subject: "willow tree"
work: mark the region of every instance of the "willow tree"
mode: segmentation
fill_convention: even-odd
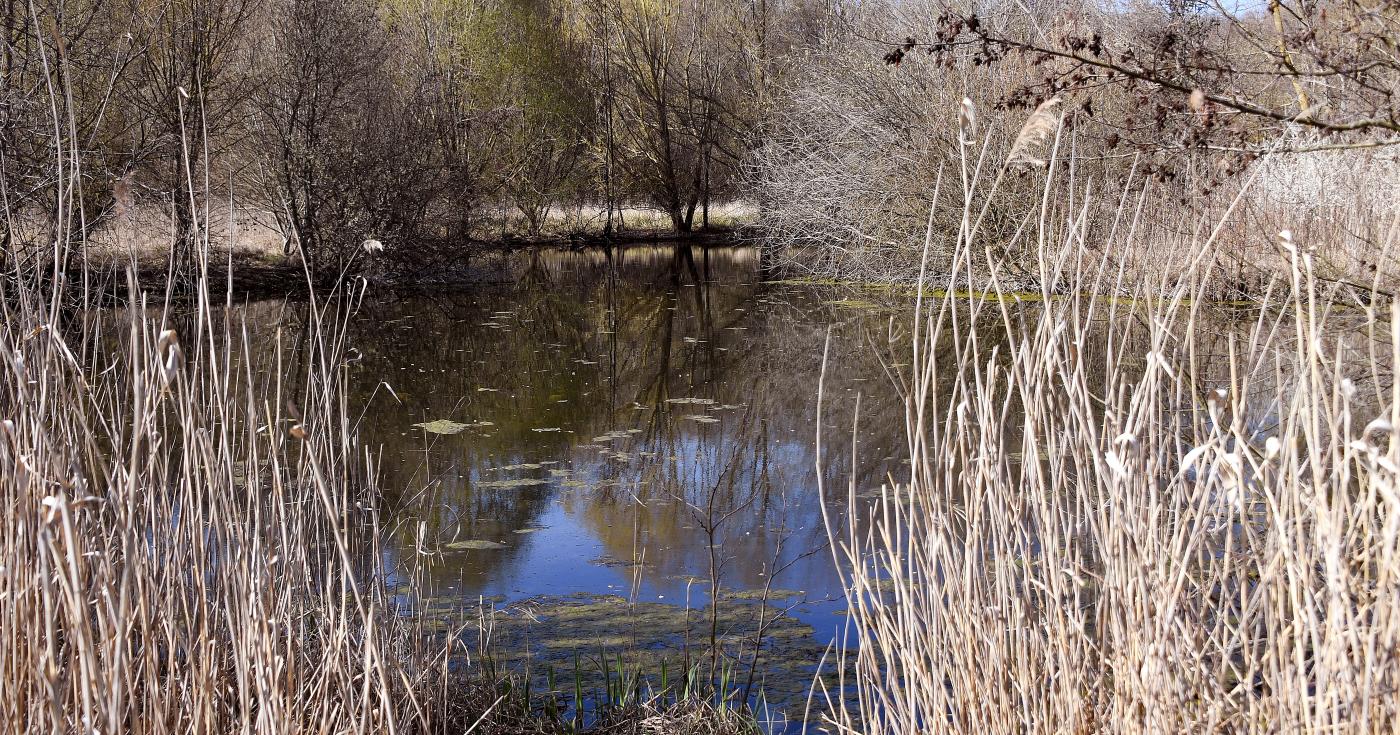
[[[595,111],[583,61],[587,54],[576,34],[571,33],[564,7],[542,0],[504,0],[501,13],[508,23],[501,35],[505,47],[499,55],[504,107],[510,111],[503,119],[510,152],[504,182],[507,195],[524,218],[529,234],[540,234],[553,208],[564,201],[574,200],[588,188],[586,162],[594,130]]]

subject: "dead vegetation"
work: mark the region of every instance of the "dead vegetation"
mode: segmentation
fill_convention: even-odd
[[[1223,227],[1206,223],[1177,241],[1127,225],[1114,243],[1145,237],[1140,246],[1185,254],[1146,283],[1132,280],[1112,253],[1087,249],[1075,230],[1043,217],[1028,224],[1041,296],[1030,304],[1000,286],[1002,262],[990,256],[979,226],[969,223],[953,250],[958,268],[981,267],[992,287],[986,294],[921,298],[906,395],[911,477],[873,501],[871,528],[829,526],[849,579],[854,643],[839,659],[856,667],[857,706],[832,697],[831,725],[838,732],[1371,732],[1392,730],[1400,719],[1395,692],[1400,652],[1400,498],[1397,493],[1400,405],[1393,376],[1400,336],[1390,300],[1321,279],[1319,251],[1287,230],[1276,234],[1260,268],[1280,275],[1263,285],[1263,302],[1231,313],[1210,302],[1225,271],[1214,240]],[[977,209],[954,198],[949,207],[967,223],[979,222]],[[956,278],[929,273],[927,284],[946,286]],[[1069,296],[1053,297],[1061,283],[1074,284]],[[975,201],[982,193],[967,188],[961,201]],[[849,489],[852,510],[866,505]]]

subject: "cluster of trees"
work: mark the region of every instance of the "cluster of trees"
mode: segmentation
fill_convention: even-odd
[[[1110,230],[1123,200],[1147,215],[1130,221],[1188,230],[1221,213],[1248,179],[1250,195],[1234,211],[1252,207],[1250,228],[1228,243],[1233,260],[1246,264],[1245,239],[1272,255],[1271,237],[1283,226],[1299,230],[1304,208],[1311,214],[1310,243],[1337,245],[1328,263],[1347,278],[1365,278],[1385,267],[1385,244],[1400,184],[1400,6],[1391,0],[1271,0],[1267,3],[1227,3],[1216,0],[1146,0],[1108,4],[1074,0],[987,3],[937,0],[869,0],[851,4],[786,78],[784,103],[771,112],[763,144],[754,151],[753,191],[763,206],[764,231],[776,248],[797,243],[788,262],[827,275],[899,279],[918,268],[934,191],[942,174],[941,202],[932,222],[935,250],[954,241],[962,223],[961,159],[985,173],[969,195],[984,199],[1011,154],[1024,122],[1047,101],[1058,138],[1063,182],[1077,181],[1079,191],[1055,191],[1048,210],[1064,204],[1063,221],[1080,217],[1086,185],[1101,193],[1103,232]],[[1029,164],[1046,157],[1055,139],[1009,169],[981,226],[988,244],[1015,243],[1027,216],[1041,216],[1046,177]],[[1344,210],[1314,211],[1320,187]],[[1341,184],[1358,195],[1340,201],[1331,193]],[[1089,211],[1086,242],[1094,245],[1094,212]],[[1011,267],[1027,253],[1006,253]],[[1181,254],[1151,254],[1167,263]]]
[[[731,199],[794,30],[801,8],[780,0],[48,0],[41,3],[4,2],[0,144],[6,209],[27,222],[43,222],[27,238],[37,254],[57,230],[90,232],[135,206],[167,212],[175,235],[174,263],[189,262],[189,245],[202,235],[204,207],[229,199],[267,212],[316,272],[335,272],[366,237],[384,241],[387,253],[407,253],[416,243],[462,241],[509,218],[532,235],[564,210],[576,227],[611,233],[623,225],[623,205],[654,207],[679,232],[707,226],[711,204]],[[5,252],[16,250],[23,227],[6,230]]]
[[[1080,172],[1109,178],[1148,175],[1180,197],[1209,191],[1252,167],[1260,152],[1363,150],[1383,157],[1400,138],[1400,13],[1393,0],[1272,0],[1267,6],[1212,4],[1207,0],[1152,0],[1104,5],[1081,0],[976,3],[955,0],[19,0],[0,4],[0,183],[12,222],[3,235],[5,257],[46,257],[58,231],[88,233],[136,205],[168,213],[175,239],[171,263],[188,266],[211,200],[230,199],[267,213],[315,272],[337,272],[366,237],[382,240],[389,254],[410,258],[421,243],[469,241],[511,219],[519,230],[537,234],[552,222],[610,234],[622,226],[623,205],[651,205],[679,232],[709,225],[711,204],[741,198],[757,204],[759,229],[771,242],[820,244],[833,257],[892,272],[907,266],[926,225],[928,201],[939,171],[970,145],[991,164],[1007,158],[1024,112],[1056,99]],[[989,223],[1015,233],[1015,207],[996,207]],[[979,130],[966,129],[965,96],[980,117]],[[1371,160],[1353,170],[1388,171]],[[1035,183],[1009,180],[1006,191]]]

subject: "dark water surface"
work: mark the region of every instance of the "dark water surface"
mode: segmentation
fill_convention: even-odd
[[[370,297],[351,322],[353,406],[365,408],[360,439],[380,457],[380,483],[388,491],[386,563],[401,584],[416,576],[428,593],[403,605],[451,615],[487,602],[497,620],[496,647],[544,665],[568,669],[575,653],[610,656],[618,649],[647,650],[661,657],[708,647],[711,579],[723,589],[718,636],[742,679],[753,660],[750,639],[760,619],[781,618],[766,635],[756,676],[770,701],[792,702],[805,694],[820,653],[843,629],[845,601],[823,523],[816,454],[818,386],[828,343],[823,481],[837,499],[826,507],[831,519],[843,524],[848,483],[865,492],[907,475],[903,407],[894,378],[907,368],[909,303],[876,303],[838,288],[764,282],[754,250],[647,247],[604,253],[545,251],[514,257],[484,286],[401,299]],[[755,601],[767,586],[774,601],[762,609]]]
[[[845,530],[848,488],[866,500],[909,475],[902,385],[909,379],[912,301],[843,287],[764,280],[756,250],[680,246],[579,252],[546,250],[491,256],[473,286],[401,298],[372,288],[353,313],[326,312],[346,322],[348,402],[362,446],[374,457],[381,490],[379,543],[359,549],[368,559],[378,554],[398,609],[429,621],[429,631],[458,639],[473,658],[528,671],[533,692],[553,691],[562,702],[583,689],[595,703],[619,667],[644,676],[651,687],[683,680],[687,670],[719,668],[725,694],[800,715],[822,657],[833,642],[849,641],[841,576],[829,547],[826,520]],[[265,301],[235,307],[230,323],[246,325],[254,367],[262,375],[298,375],[309,353],[307,303]],[[1226,315],[1203,338],[1196,355],[1202,375],[1227,374],[1216,362],[1247,321]],[[1006,360],[1001,316],[989,310],[985,321],[964,321],[990,359]],[[1120,370],[1138,370],[1152,345],[1114,345]],[[1081,347],[1088,354],[1110,354],[1104,337],[1092,330]],[[931,392],[947,398],[956,370],[943,370]],[[822,455],[818,457],[818,388],[824,376]],[[1004,446],[1022,446],[1014,420],[1004,427]],[[955,357],[949,335],[934,350]],[[1089,385],[1099,391],[1098,369],[1090,366]],[[831,658],[821,672],[832,690]],[[860,533],[863,518],[848,521]]]
[[[383,486],[403,490],[397,500],[399,554],[438,549],[429,577],[435,595],[524,597],[579,592],[615,593],[641,600],[704,604],[711,568],[711,526],[720,581],[726,589],[753,590],[772,584],[817,600],[842,598],[822,523],[815,457],[817,390],[829,328],[826,484],[844,495],[849,472],[854,395],[862,395],[857,457],[858,486],[878,486],[887,473],[900,474],[905,443],[902,405],[882,365],[905,356],[887,339],[892,312],[824,289],[757,283],[757,258],[751,250],[624,250],[612,264],[595,254],[547,253],[515,283],[370,306],[363,311],[351,343],[365,355],[356,372],[366,398],[378,388],[361,433],[367,446],[383,445]],[[795,611],[828,638],[835,622],[822,605],[808,605]],[[441,436],[414,426],[440,419],[467,425],[459,433]],[[450,553],[462,541],[489,541],[504,546]]]

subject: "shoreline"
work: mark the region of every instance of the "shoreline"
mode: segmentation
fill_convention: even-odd
[[[361,277],[391,289],[409,291],[426,288],[459,287],[498,280],[482,277],[483,272],[499,270],[481,261],[534,251],[598,252],[607,253],[645,247],[686,245],[703,248],[753,247],[735,227],[683,233],[661,230],[640,230],[606,236],[600,234],[581,236],[511,237],[489,240],[474,240],[456,244],[444,240],[427,244],[428,257],[415,262],[403,258],[385,257],[384,262],[365,263],[342,274],[347,277]],[[268,256],[239,250],[210,249],[208,281],[212,293],[231,293],[240,298],[261,298],[307,294],[311,287],[305,267],[298,254]],[[89,281],[101,301],[122,300],[131,295],[126,273],[130,264],[113,257],[100,263],[89,263]],[[170,282],[166,254],[136,263],[136,278],[145,292],[165,291]],[[332,276],[316,279],[316,287],[333,287],[341,278]],[[181,288],[170,292],[174,301],[183,299]],[[79,284],[82,275],[69,275],[68,284]],[[104,274],[94,280],[91,273]]]

